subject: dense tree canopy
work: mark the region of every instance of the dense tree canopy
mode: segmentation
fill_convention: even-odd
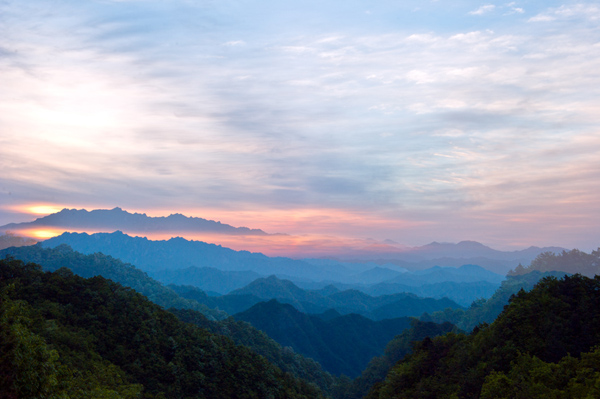
[[[545,252],[537,256],[527,268],[520,265],[514,270],[509,271],[509,275],[520,275],[535,271],[543,272],[554,271],[560,271],[572,274],[578,273],[590,277],[600,273],[600,249],[593,251],[589,254],[576,249],[569,251],[563,251],[558,254],[550,252]]]
[[[595,347],[600,344],[600,276],[592,279],[579,275],[573,275],[559,280],[552,277],[545,278],[530,292],[521,291],[510,299],[510,303],[492,325],[476,327],[470,335],[451,333],[432,339],[426,338],[415,346],[414,352],[396,365],[387,376],[385,383],[375,387],[368,398],[488,398],[597,397],[600,387],[600,375],[599,350]]]
[[[52,272],[42,272],[40,266],[11,259],[0,260],[0,369],[2,392],[9,398],[239,398],[317,398],[322,396],[317,387],[283,372],[247,348],[235,345],[230,339],[183,322],[134,291],[102,277],[81,278],[65,268]]]

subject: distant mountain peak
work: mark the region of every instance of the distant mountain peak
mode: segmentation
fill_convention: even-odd
[[[68,229],[104,230],[113,231],[117,230],[129,232],[151,232],[170,231],[193,232],[208,232],[232,235],[269,235],[262,230],[243,227],[236,227],[216,221],[195,217],[188,217],[180,213],[175,213],[165,217],[151,217],[143,213],[131,213],[119,207],[111,209],[98,209],[90,211],[83,209],[69,209],[65,208],[58,212],[39,218],[32,222],[18,223],[13,223],[0,227],[0,230],[16,230],[30,228],[51,227]]]

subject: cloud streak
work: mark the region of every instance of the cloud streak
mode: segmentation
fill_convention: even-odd
[[[255,9],[249,2],[81,2],[60,1],[52,8],[34,0],[29,7],[9,0],[2,5],[4,31],[12,33],[0,39],[0,74],[5,84],[0,95],[0,161],[4,199],[13,205],[19,201],[65,203],[81,208],[90,203],[134,209],[220,209],[223,216],[235,211],[257,212],[267,219],[306,209],[373,215],[390,221],[386,226],[357,223],[354,231],[364,237],[389,238],[411,245],[483,237],[489,244],[508,245],[518,242],[594,247],[589,238],[594,226],[568,225],[568,219],[579,220],[581,212],[597,215],[599,157],[600,36],[592,23],[598,15],[597,5],[548,3],[482,5],[474,2],[448,10],[449,22],[443,25],[432,8],[416,11],[412,4],[401,7],[389,1],[368,9],[339,2],[303,2],[288,6],[267,2]],[[562,226],[571,243],[562,242],[558,230],[550,234],[545,223]],[[296,225],[291,233],[306,233],[312,225]],[[327,235],[340,232],[330,223]],[[529,225],[510,221],[534,219]],[[252,227],[263,228],[259,217]],[[418,13],[421,25],[413,25]],[[392,18],[407,22],[400,26]]]

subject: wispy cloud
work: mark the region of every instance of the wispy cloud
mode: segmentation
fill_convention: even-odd
[[[600,20],[600,7],[596,4],[592,4],[578,3],[580,4],[562,5],[557,8],[552,8],[533,17],[528,20],[531,22],[549,22],[557,20],[580,19],[591,21],[596,21]]]
[[[569,215],[597,214],[599,152],[600,62],[598,29],[579,20],[593,21],[598,12],[594,4],[528,6],[528,14],[516,3],[480,6],[477,2],[453,11],[452,18],[474,27],[440,26],[433,16],[419,27],[399,25],[392,19],[367,20],[403,15],[392,2],[368,15],[346,4],[339,9],[323,2],[317,14],[302,7],[302,20],[283,7],[252,9],[250,2],[167,2],[149,1],[58,3],[52,6],[36,1],[27,6],[9,0],[1,6],[7,34],[0,37],[0,158],[2,195],[9,200],[106,204],[111,206],[186,209],[201,208],[254,212],[281,218],[280,212],[323,209],[322,216],[337,208],[346,215],[367,213],[391,221],[370,231],[364,222],[356,231],[409,244],[480,237],[502,243],[501,235],[539,236],[538,244],[559,242],[542,226],[544,219],[564,227],[574,238],[590,236],[589,228],[565,227]],[[526,228],[515,221],[529,211],[538,222]],[[512,23],[523,14],[544,23]],[[464,233],[450,227],[465,224]],[[394,228],[395,221],[412,229]]]
[[[469,12],[469,15],[481,15],[489,13],[495,10],[496,8],[496,6],[492,4],[488,4],[490,5],[484,5],[475,10]]]

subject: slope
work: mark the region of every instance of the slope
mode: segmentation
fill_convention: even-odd
[[[206,308],[192,298],[188,299],[178,296],[176,291],[162,285],[131,265],[124,264],[119,260],[100,254],[84,255],[74,251],[65,245],[53,249],[43,248],[38,244],[30,247],[12,248],[0,252],[0,257],[11,256],[23,261],[39,263],[44,270],[53,271],[66,267],[76,274],[85,277],[102,276],[133,288],[146,296],[155,303],[166,308],[180,317],[185,314],[185,321],[190,321],[217,334],[224,335],[232,339],[236,344],[247,346],[270,361],[284,371],[300,378],[308,378],[326,392],[334,382],[331,376],[324,372],[320,365],[297,354],[289,354],[277,343],[247,323],[238,322],[230,318],[219,322],[215,321],[213,315],[222,318],[226,315],[221,311]],[[197,312],[199,308],[203,313]]]
[[[442,398],[446,397],[471,398],[523,397],[532,398],[547,398],[598,397],[600,393],[600,350],[597,346],[600,342],[600,276],[592,279],[579,275],[573,275],[559,280],[553,277],[544,278],[530,292],[520,291],[491,325],[476,328],[471,335],[453,334],[421,341],[412,354],[396,365],[388,375],[384,384],[376,387],[369,397],[384,399],[391,398]]]
[[[44,248],[39,244],[31,246],[12,247],[0,251],[0,258],[11,256],[22,261],[40,264],[46,271],[55,271],[64,266],[82,277],[92,277],[100,275],[106,278],[132,288],[148,298],[153,302],[166,308],[180,308],[193,309],[199,311],[212,319],[221,319],[227,317],[226,313],[212,309],[194,300],[186,299],[181,297],[171,289],[163,285],[132,265],[124,263],[118,259],[99,253],[87,255],[74,251],[67,245],[61,245],[55,248]]]
[[[285,374],[249,349],[237,346],[229,339],[180,321],[175,316],[149,301],[143,296],[102,277],[83,279],[64,268],[52,273],[44,273],[39,266],[15,260],[0,260],[0,335],[0,371],[4,377],[0,383],[4,396],[21,398],[54,397],[166,398],[293,398],[322,397],[314,386]],[[26,362],[22,362],[23,355],[29,355]]]
[[[261,302],[244,312],[234,315],[235,319],[248,322],[271,337],[285,347],[290,346],[295,351],[318,361],[328,371],[335,374],[344,374],[352,377],[357,376],[369,361],[373,357],[381,354],[386,344],[396,335],[409,326],[410,318],[400,318],[375,322],[359,315],[352,314],[325,320],[317,316],[311,316],[300,312],[289,304],[282,304],[274,300],[266,302]]]

